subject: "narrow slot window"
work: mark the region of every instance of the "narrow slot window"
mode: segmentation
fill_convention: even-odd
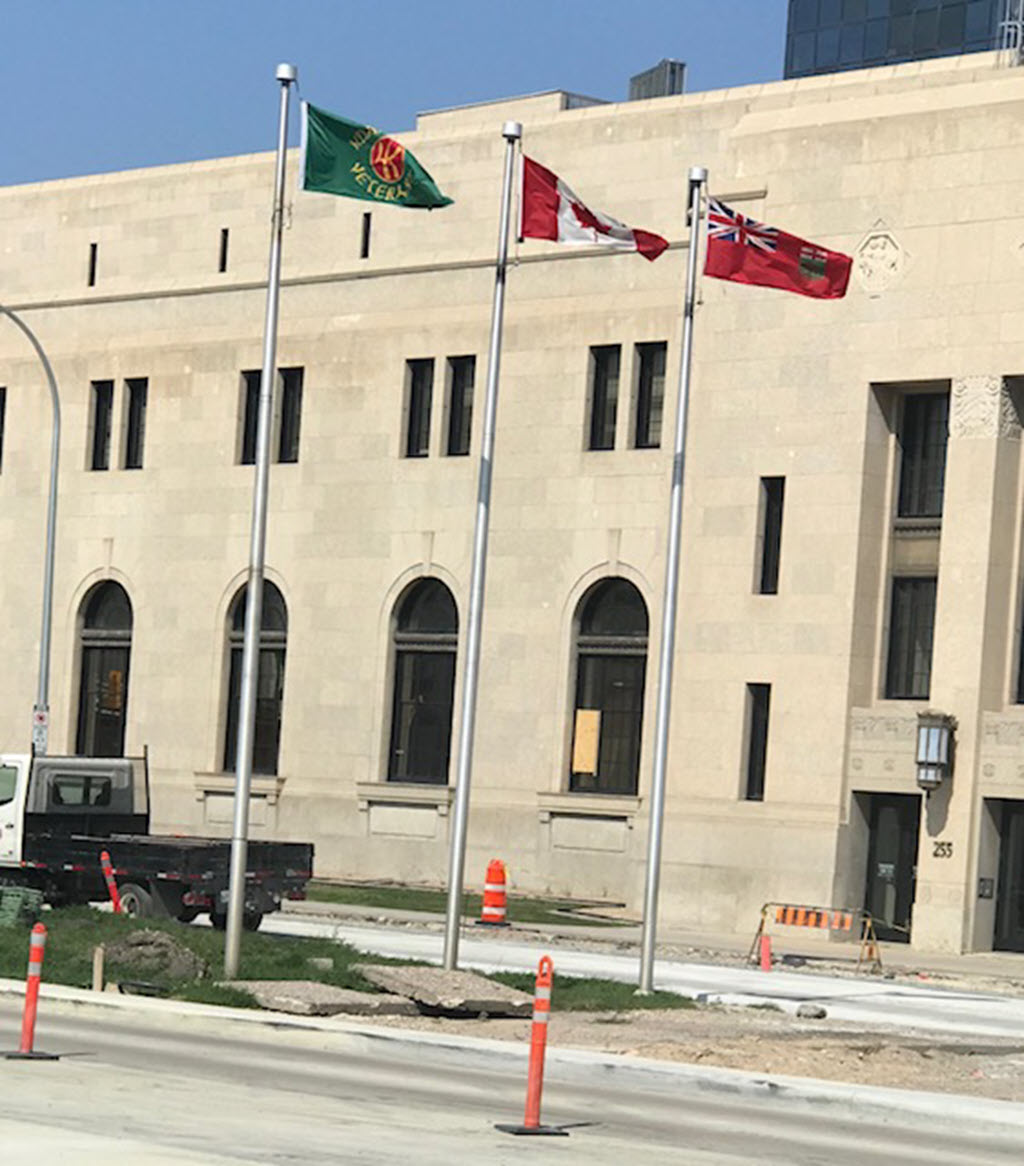
[[[360,248],[360,259],[367,259],[370,254],[372,216],[371,212],[365,212],[362,216],[361,241]]]
[[[222,228],[220,232],[220,238],[218,270],[221,274],[227,272],[229,241],[229,228]]]
[[[412,458],[427,457],[429,452],[429,439],[434,363],[433,359],[415,359],[407,361],[407,388],[408,410],[405,452],[406,456]]]
[[[467,456],[470,448],[475,367],[475,356],[464,356],[448,358],[449,400],[447,451],[448,456]]]
[[[112,381],[94,381],[91,386],[92,406],[91,459],[90,468],[97,471],[109,469],[113,398],[113,390],[114,386]]]
[[[2,471],[3,464],[5,425],[6,403],[6,387],[0,386],[0,471]]]
[[[621,359],[621,345],[607,345],[591,347],[590,352],[590,418],[588,444],[590,450],[614,450],[618,388]]]
[[[148,388],[148,381],[144,378],[132,378],[125,382],[128,397],[124,465],[124,469],[140,469],[143,465],[143,458]]]
[[[297,463],[299,459],[299,446],[303,383],[303,368],[280,369],[281,403],[280,428],[278,447],[278,461],[282,463]]]
[[[636,346],[637,364],[636,424],[634,446],[639,449],[656,448],[660,446],[663,411],[667,346],[664,342],[640,344]]]
[[[88,272],[88,286],[93,287],[96,283],[98,252],[98,244],[94,242],[90,244]]]
[[[255,465],[256,455],[257,432],[261,370],[248,370],[242,372],[241,399],[241,423],[239,464],[248,465]]]
[[[762,477],[760,481],[761,491],[760,507],[761,527],[760,535],[761,555],[758,590],[760,594],[775,595],[778,591],[785,482],[785,477]]]
[[[764,801],[764,796],[771,686],[763,683],[752,683],[747,685],[747,760],[744,799],[750,801]]]

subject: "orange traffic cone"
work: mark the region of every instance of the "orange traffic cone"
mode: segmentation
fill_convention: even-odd
[[[480,925],[499,927],[508,926],[506,915],[507,906],[506,885],[506,866],[500,859],[493,859],[488,865],[484,890]]]

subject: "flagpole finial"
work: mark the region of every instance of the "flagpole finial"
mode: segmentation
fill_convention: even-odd
[[[297,81],[297,68],[293,64],[287,63],[281,63],[277,66],[276,73],[276,79],[281,82],[290,84]]]
[[[522,124],[515,121],[506,121],[503,126],[502,131],[503,137],[508,141],[517,141],[521,139],[522,135]]]
[[[694,166],[689,170],[689,180],[692,182],[702,183],[706,182],[708,175],[708,171],[706,167]]]

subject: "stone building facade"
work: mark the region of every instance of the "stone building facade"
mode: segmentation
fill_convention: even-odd
[[[563,176],[591,205],[672,240],[660,260],[529,241],[515,248],[508,285],[467,869],[474,882],[494,855],[507,860],[516,889],[639,905],[643,878],[686,240],[687,169],[708,166],[711,193],[750,216],[855,256],[850,294],[833,303],[706,279],[697,311],[662,889],[663,919],[707,930],[752,931],[765,900],[871,908],[888,932],[927,950],[1024,949],[1024,707],[1021,703],[1022,479],[1018,377],[1024,372],[1024,74],[987,54],[633,103],[601,104],[554,93],[423,115],[402,138],[456,203],[431,214],[301,193],[291,195],[284,260],[252,834],[314,841],[320,875],[442,884],[446,869],[505,119],[524,122],[524,150]],[[260,366],[273,157],[258,155],[0,189],[0,288],[47,348],[62,390],[63,425],[53,643],[51,752],[149,751],[156,829],[229,833],[233,716],[252,494],[252,371]],[[2,603],[6,614],[0,704],[4,749],[26,749],[35,692],[50,416],[43,374],[23,336],[0,326]],[[931,708],[957,720],[953,775],[926,798],[915,781],[916,717]]]

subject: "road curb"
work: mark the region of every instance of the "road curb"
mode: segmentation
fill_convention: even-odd
[[[757,1100],[800,1105],[813,1112],[828,1109],[853,1110],[876,1123],[899,1119],[955,1128],[964,1123],[980,1123],[1009,1135],[1024,1135],[1024,1105],[997,1100],[837,1082],[706,1066],[699,1066],[592,1050],[548,1047],[547,1061],[551,1083],[603,1070],[618,1077],[640,1075],[651,1088],[671,1089],[683,1096],[722,1092]],[[496,1057],[524,1061],[528,1054],[527,1044],[449,1033],[436,1033],[343,1020],[336,1017],[307,1017],[154,998],[94,992],[61,985],[42,985],[41,1000],[75,1009],[143,1012],[153,1019],[206,1019],[278,1031],[293,1030],[315,1031],[364,1043],[387,1043],[409,1049],[424,1047],[465,1057],[469,1053],[488,1061]],[[20,997],[25,990],[22,982],[0,978],[0,997]]]

